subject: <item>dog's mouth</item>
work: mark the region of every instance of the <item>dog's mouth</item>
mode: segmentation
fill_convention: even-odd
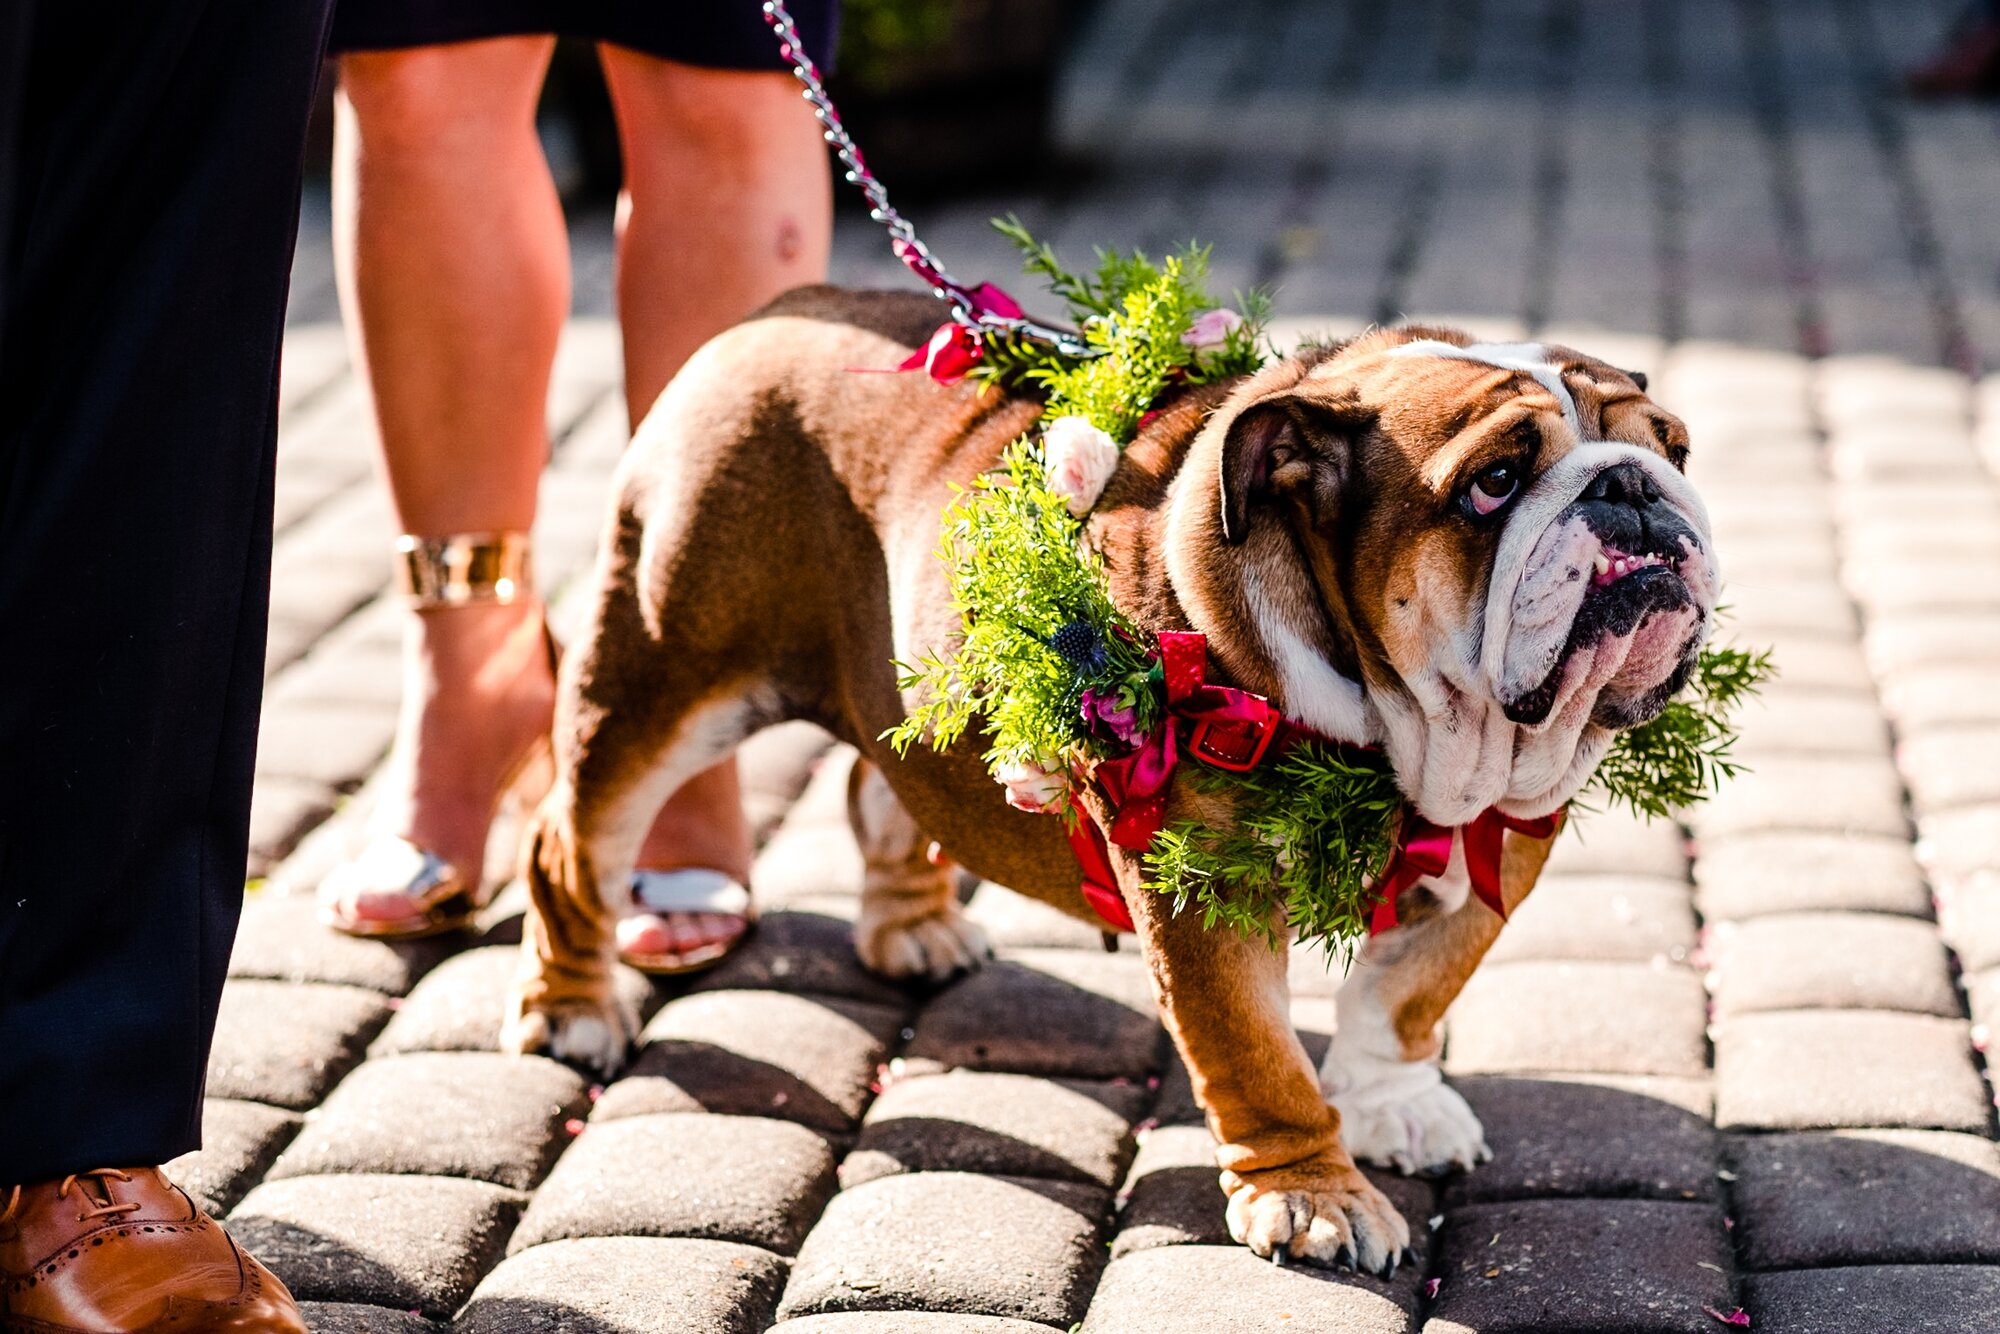
[[[1632,550],[1604,541],[1592,561],[1589,585],[1578,605],[1566,641],[1544,678],[1526,693],[1502,704],[1508,719],[1532,727],[1546,722],[1557,708],[1584,688],[1597,691],[1591,721],[1612,728],[1630,727],[1656,716],[1690,677],[1708,618],[1683,570],[1697,550],[1690,535],[1663,533],[1656,548]]]
[[[1593,587],[1601,589],[1646,570],[1664,567],[1678,575],[1680,563],[1679,556],[1658,552],[1629,553],[1606,544],[1594,559]]]

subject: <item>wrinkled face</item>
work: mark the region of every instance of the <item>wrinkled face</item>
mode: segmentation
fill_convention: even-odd
[[[1269,686],[1293,716],[1336,735],[1383,744],[1421,812],[1440,823],[1459,824],[1491,805],[1519,815],[1542,815],[1568,799],[1587,779],[1618,730],[1653,718],[1686,680],[1711,623],[1718,582],[1704,506],[1679,470],[1688,450],[1684,426],[1648,399],[1639,379],[1569,349],[1531,344],[1481,345],[1448,330],[1391,330],[1371,335],[1320,361],[1244,387],[1197,443],[1183,476],[1200,477],[1213,452],[1213,535],[1223,546],[1173,569],[1176,587],[1197,622],[1211,617],[1233,649],[1224,660],[1247,679]],[[1197,538],[1195,481],[1175,496],[1175,528]]]

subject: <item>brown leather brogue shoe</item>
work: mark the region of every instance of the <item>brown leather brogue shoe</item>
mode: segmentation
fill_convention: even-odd
[[[100,1169],[30,1186],[0,1187],[0,1330],[7,1334],[307,1334],[298,1306],[282,1282],[236,1245],[226,1232],[156,1168]]]

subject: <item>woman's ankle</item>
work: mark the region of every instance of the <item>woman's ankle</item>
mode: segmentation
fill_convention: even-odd
[[[554,684],[539,604],[525,602],[434,609],[416,613],[405,636],[404,697],[391,770],[376,825],[457,861],[479,855],[504,786],[549,730],[554,708]]]

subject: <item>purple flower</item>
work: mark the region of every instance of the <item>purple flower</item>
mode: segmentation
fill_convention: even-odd
[[[1135,747],[1145,738],[1138,725],[1136,706],[1120,704],[1118,692],[1091,688],[1084,691],[1081,703],[1082,719],[1087,729],[1094,735]]]

